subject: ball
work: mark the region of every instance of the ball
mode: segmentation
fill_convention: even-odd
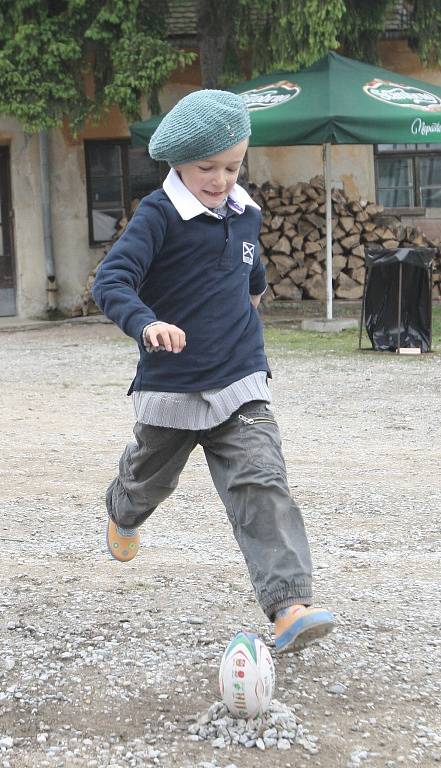
[[[275,685],[275,673],[274,664],[269,650],[265,644],[256,634],[247,632],[241,631],[230,641],[222,657],[219,673],[219,682],[221,697],[231,714],[240,718],[254,718],[262,714],[269,708]]]

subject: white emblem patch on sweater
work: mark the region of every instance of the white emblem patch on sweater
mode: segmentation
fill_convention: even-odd
[[[253,264],[254,253],[255,245],[244,241],[243,244],[243,262],[247,263],[248,264]]]

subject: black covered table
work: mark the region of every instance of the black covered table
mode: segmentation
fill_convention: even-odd
[[[362,306],[359,339],[359,348],[361,348],[363,322],[374,350],[383,351],[398,351],[402,348],[419,348],[421,352],[431,352],[432,332],[432,263],[437,249],[423,248],[399,248],[395,249],[370,249],[365,254],[366,270]]]

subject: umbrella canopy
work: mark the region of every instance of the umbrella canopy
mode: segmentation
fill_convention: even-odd
[[[132,146],[146,146],[157,127],[166,113],[165,112],[161,114],[153,116],[147,120],[136,122],[130,125],[130,130],[132,137]]]
[[[288,146],[292,145],[402,143],[441,143],[441,88],[409,77],[343,57],[331,51],[308,68],[294,73],[283,71],[270,74],[233,86],[232,91],[242,94],[250,111],[252,129],[251,146]],[[130,125],[134,144],[146,144],[164,115]]]

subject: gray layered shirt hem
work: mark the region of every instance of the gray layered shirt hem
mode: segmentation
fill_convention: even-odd
[[[138,422],[155,426],[198,431],[212,428],[224,422],[245,403],[257,400],[271,403],[271,395],[267,382],[267,371],[258,371],[241,379],[222,389],[217,389],[200,392],[178,393],[147,391],[133,391],[132,396],[135,417]]]

